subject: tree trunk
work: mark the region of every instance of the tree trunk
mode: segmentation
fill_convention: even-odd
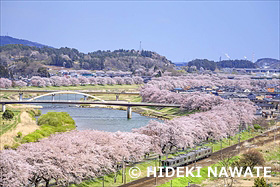
[[[46,180],[46,187],[49,187],[49,180]]]

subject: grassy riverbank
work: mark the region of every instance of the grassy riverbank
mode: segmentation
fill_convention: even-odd
[[[0,150],[4,149],[5,148],[16,148],[19,144],[17,140],[20,137],[27,135],[32,132],[39,128],[39,127],[36,123],[36,122],[31,116],[27,109],[22,109],[10,108],[9,106],[9,110],[11,110],[16,114],[13,120],[14,120],[13,123],[8,124],[6,123],[1,123],[1,125],[5,124],[4,128],[1,127],[3,133],[0,136],[1,141]]]
[[[40,110],[28,109],[23,109],[20,111],[18,111],[18,118],[14,117],[14,120],[12,124],[3,128],[1,130],[2,133],[4,129],[7,131],[0,136],[1,140],[1,149],[5,148],[9,148],[16,149],[20,144],[32,142],[36,142],[43,138],[45,138],[51,135],[60,132],[64,132],[72,130],[76,128],[75,122],[68,113],[64,112],[49,112],[39,117],[37,124],[35,116],[41,115]]]
[[[0,136],[7,132],[8,131],[16,127],[17,124],[20,123],[20,116],[21,112],[20,110],[12,109],[8,109],[11,110],[14,114],[14,115],[13,119],[9,120],[6,120],[2,118],[3,112],[0,112]]]
[[[21,139],[18,141],[21,143],[25,143],[34,142],[38,141],[38,140],[49,136],[58,132],[64,132],[72,130],[76,128],[75,123],[75,122],[68,113],[64,112],[48,112],[48,113],[41,116],[38,120],[38,124],[40,127],[39,129],[25,136]]]

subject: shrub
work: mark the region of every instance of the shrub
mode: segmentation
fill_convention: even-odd
[[[27,110],[27,111],[31,116],[34,120],[36,116],[40,116],[41,115],[41,111],[37,109],[29,109],[31,110]]]
[[[11,148],[11,149],[15,150],[21,145],[18,143],[16,143],[12,145]]]
[[[12,147],[10,146],[5,144],[4,147],[4,149],[10,149]]]
[[[17,138],[21,138],[22,136],[22,132],[18,132],[17,134]]]
[[[268,183],[267,185],[263,177],[261,178],[260,179],[259,177],[255,179],[254,182],[254,186],[252,187],[269,187]]]
[[[246,167],[250,167],[252,171],[254,167],[258,165],[264,165],[265,161],[263,156],[259,151],[255,149],[251,149],[242,155],[240,159],[233,164],[236,165],[236,166],[245,168]]]
[[[253,124],[257,124],[261,126],[261,128],[267,128],[269,125],[268,121],[265,119],[261,117],[259,118],[258,118],[254,120],[253,119]]]
[[[33,132],[24,137],[21,142],[23,143],[34,142],[35,142],[42,138],[50,136],[51,134],[55,134],[57,132],[64,132],[75,129],[76,128],[75,123],[75,122],[68,113],[64,112],[48,112],[48,113],[41,116],[38,120],[38,125],[40,125],[40,129]]]
[[[7,110],[3,113],[2,117],[3,119],[7,119],[8,120],[13,119],[14,115],[14,114],[11,110]]]
[[[31,133],[24,137],[23,136],[22,143],[36,142],[40,139],[44,137],[37,131],[39,130],[34,131],[36,132]]]
[[[48,124],[48,125],[57,127],[60,126],[67,124],[75,124],[74,120],[72,119],[68,113],[64,112],[48,112],[48,113],[41,116],[38,120],[38,125],[41,125]]]
[[[262,127],[258,124],[254,124],[254,129],[257,130],[262,129]]]

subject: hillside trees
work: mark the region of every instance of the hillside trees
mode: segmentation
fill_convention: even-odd
[[[122,50],[124,49],[112,51],[109,50],[105,51],[97,51],[86,54],[80,52],[76,49],[64,47],[59,49],[51,48],[41,48],[19,45],[6,45],[0,47],[1,60],[0,64],[10,68],[12,67],[13,72],[18,76],[43,76],[47,77],[49,76],[43,66],[43,65],[51,65],[77,69],[100,70],[112,70],[133,71],[140,68],[147,69],[145,68],[152,69],[155,65],[161,69],[167,70],[168,69],[172,69],[174,65],[164,57],[154,52],[148,51]],[[17,66],[11,66],[16,62]]]

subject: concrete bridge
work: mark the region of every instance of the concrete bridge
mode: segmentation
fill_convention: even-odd
[[[84,104],[101,105],[118,106],[123,106],[127,107],[127,118],[130,119],[132,115],[132,112],[131,107],[142,106],[142,107],[146,106],[161,107],[174,107],[178,108],[182,106],[179,104],[174,104],[154,103],[135,102],[115,101],[81,101],[61,100],[33,100],[29,99],[31,100],[20,100],[22,101],[16,100],[0,100],[0,104],[2,104],[2,111],[3,113],[6,109],[6,104],[39,104],[37,103],[44,104],[75,104],[79,105]]]
[[[140,93],[138,92],[119,91],[107,92],[109,91],[87,90],[50,90],[33,90],[15,89],[0,89],[0,94],[1,92],[12,93],[18,93],[20,99],[21,101],[24,93],[29,93],[46,94],[50,93],[55,94],[60,94],[63,92],[69,92],[82,93],[92,95],[114,95],[116,96],[116,100],[118,100],[120,95],[140,95]]]

